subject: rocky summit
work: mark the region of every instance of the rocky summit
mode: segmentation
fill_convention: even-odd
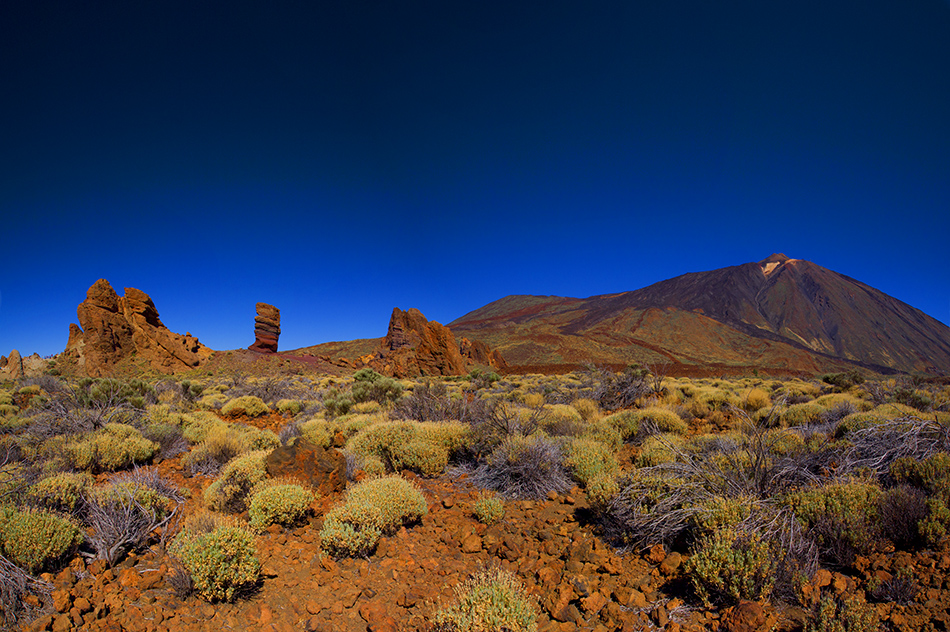
[[[274,306],[259,301],[256,305],[255,328],[255,341],[248,350],[266,353],[276,353],[278,348],[278,339],[281,332],[280,327],[280,311]]]
[[[143,291],[133,288],[125,288],[125,296],[119,296],[106,279],[99,279],[88,289],[86,298],[77,308],[79,326],[71,323],[69,338],[64,354],[67,359],[75,362],[80,372],[92,377],[108,375],[122,361],[132,357],[144,361],[149,368],[166,373],[195,368],[213,352],[189,334],[182,335],[169,331],[161,321],[152,299]]]

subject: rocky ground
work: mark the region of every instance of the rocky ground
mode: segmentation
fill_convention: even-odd
[[[498,564],[517,573],[538,604],[541,632],[663,630],[675,631],[796,629],[802,625],[804,610],[749,603],[719,610],[701,609],[679,576],[684,556],[657,546],[644,554],[620,553],[603,543],[590,523],[585,494],[577,489],[539,501],[508,502],[503,522],[488,527],[476,521],[470,510],[476,492],[463,475],[448,474],[438,479],[416,479],[428,500],[429,512],[420,522],[382,540],[376,552],[367,559],[333,559],[321,554],[318,537],[322,512],[341,499],[332,495],[317,501],[310,522],[292,529],[272,527],[257,542],[264,576],[257,590],[232,604],[210,604],[192,596],[182,600],[174,594],[174,572],[158,544],[108,570],[101,562],[87,565],[78,557],[60,574],[44,577],[54,585],[46,612],[25,628],[29,630],[135,632],[210,630],[383,632],[427,630],[427,619],[439,603],[453,599],[453,587],[483,565]],[[950,549],[917,553],[883,552],[858,560],[856,576],[821,570],[805,593],[817,594],[819,590],[843,594],[854,592],[872,576],[887,580],[900,568],[911,566],[920,589],[912,604],[881,603],[876,606],[883,622],[894,630],[947,629],[950,622]],[[157,465],[163,474],[192,493],[185,512],[198,508],[200,493],[211,479],[184,476],[177,458]]]

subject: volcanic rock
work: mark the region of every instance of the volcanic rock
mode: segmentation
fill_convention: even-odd
[[[100,279],[89,288],[86,299],[76,308],[80,326],[71,323],[68,343],[64,354],[76,361],[81,371],[90,376],[97,377],[110,374],[119,362],[132,356],[143,360],[153,369],[166,373],[195,368],[213,352],[188,333],[184,336],[169,331],[160,320],[158,312],[151,298],[139,289],[125,288],[126,296],[119,296],[105,279]]]
[[[322,496],[342,491],[346,485],[346,463],[342,453],[332,448],[328,450],[303,438],[299,438],[291,444],[274,449],[267,457],[265,465],[268,474],[273,478],[287,477],[299,479],[307,483]]]
[[[278,340],[280,333],[280,316],[279,309],[266,303],[258,302],[256,305],[255,328],[255,341],[249,348],[249,350],[267,353],[276,353],[278,348]]]
[[[466,373],[466,365],[454,336],[448,328],[435,321],[428,321],[418,309],[412,308],[406,311],[394,307],[388,328],[388,332],[379,358],[371,362],[384,373],[398,377],[450,375],[461,375]]]
[[[10,353],[9,357],[5,358],[6,362],[0,369],[0,379],[15,380],[23,377],[24,375],[22,358],[19,352],[14,348]]]

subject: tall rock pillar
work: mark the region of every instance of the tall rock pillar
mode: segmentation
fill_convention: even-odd
[[[256,306],[255,329],[255,341],[249,348],[249,350],[267,353],[276,353],[278,348],[278,340],[280,333],[280,316],[279,309],[271,305],[258,302]]]

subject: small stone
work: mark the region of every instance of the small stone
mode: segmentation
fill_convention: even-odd
[[[463,539],[461,544],[463,553],[479,553],[482,549],[482,538],[474,534],[470,534]]]

